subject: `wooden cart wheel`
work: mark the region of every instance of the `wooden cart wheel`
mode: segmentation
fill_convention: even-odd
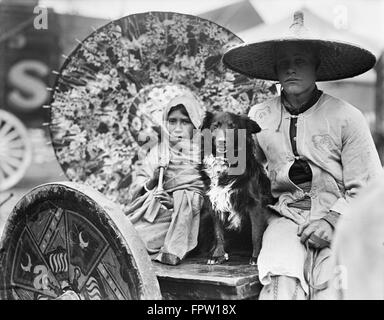
[[[162,299],[157,279],[152,269],[152,264],[143,243],[128,220],[119,208],[100,193],[86,186],[70,182],[60,182],[38,186],[22,198],[15,207],[8,220],[0,244],[0,299],[79,299],[83,300],[110,299]]]
[[[20,181],[24,175],[31,161],[31,157],[32,153],[27,131],[21,121],[16,117],[10,113],[0,109],[0,192],[10,188]]]

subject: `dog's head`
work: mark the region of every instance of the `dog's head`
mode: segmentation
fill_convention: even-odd
[[[246,141],[243,142],[250,143],[251,135],[261,131],[261,129],[257,123],[244,115],[239,115],[228,112],[213,113],[207,112],[202,125],[202,130],[208,129],[212,135],[212,144],[213,142],[212,150],[215,155],[216,153],[225,154],[230,148],[236,153],[239,147],[239,143],[238,139],[243,136],[239,134],[239,129],[243,129],[246,130]]]

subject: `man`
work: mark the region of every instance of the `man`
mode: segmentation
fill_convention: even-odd
[[[311,38],[303,23],[303,13],[296,12],[288,37],[235,47],[224,54],[223,62],[231,69],[256,78],[279,81],[282,87],[281,95],[251,108],[249,115],[263,129],[257,136],[259,155],[266,163],[271,184],[272,194],[279,200],[271,208],[276,214],[269,222],[263,237],[262,247],[258,260],[259,276],[263,287],[259,299],[337,299],[336,290],[331,281],[336,271],[330,248],[333,234],[339,218],[347,208],[348,203],[367,182],[383,171],[365,118],[359,110],[346,102],[328,95],[317,88],[315,81],[335,80],[355,76],[372,68],[376,58],[368,51],[353,45]]]

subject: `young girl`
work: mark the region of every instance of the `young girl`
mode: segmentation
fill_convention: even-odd
[[[163,113],[163,124],[167,131],[160,144],[153,147],[145,159],[135,179],[130,188],[130,195],[133,200],[127,212],[128,217],[141,237],[148,251],[156,261],[172,265],[180,263],[184,256],[196,246],[199,226],[203,186],[197,167],[200,161],[200,151],[198,133],[194,134],[194,129],[199,129],[204,115],[204,110],[194,97],[189,95],[182,95],[171,100]],[[162,188],[158,189],[160,166],[165,167]]]

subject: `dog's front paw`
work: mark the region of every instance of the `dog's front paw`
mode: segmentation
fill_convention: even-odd
[[[229,256],[228,253],[224,253],[223,255],[219,256],[212,256],[208,259],[207,264],[210,265],[221,264],[229,260]]]
[[[252,265],[257,266],[257,257],[252,256],[249,261],[249,264]]]

